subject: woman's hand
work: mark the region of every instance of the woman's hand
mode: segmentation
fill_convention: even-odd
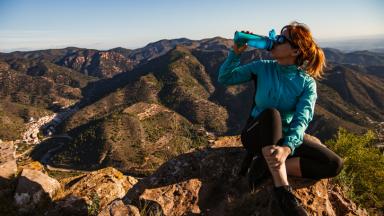
[[[241,53],[245,51],[248,46],[246,44],[240,47],[239,48],[235,42],[233,46],[234,47],[232,47],[236,55],[240,55]]]
[[[263,155],[267,163],[271,170],[277,170],[284,164],[286,159],[291,152],[291,149],[287,146],[283,146],[271,145],[262,148]]]
[[[233,48],[234,51],[236,55],[239,55],[246,50],[248,46],[247,45],[247,44],[242,45],[244,46],[238,47],[236,43],[234,43]],[[241,31],[241,32],[249,34],[253,34],[253,32],[247,31]]]

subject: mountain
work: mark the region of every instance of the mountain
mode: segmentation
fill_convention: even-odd
[[[1,83],[0,92],[3,100],[2,107],[6,107],[5,116],[12,119],[20,125],[33,115],[26,115],[35,106],[46,113],[55,111],[55,107],[76,106],[79,110],[66,120],[56,129],[62,133],[71,132],[76,139],[87,124],[95,130],[106,121],[113,115],[122,115],[123,110],[138,103],[157,104],[180,115],[192,124],[219,135],[239,134],[248,116],[252,103],[251,99],[254,89],[252,82],[227,88],[217,82],[218,68],[226,57],[232,41],[217,37],[196,41],[187,39],[161,40],[135,50],[117,48],[106,51],[89,50],[72,47],[60,50],[47,50],[27,52],[17,52],[0,55]],[[362,132],[369,128],[374,129],[378,122],[383,122],[383,75],[382,71],[384,55],[367,51],[345,53],[335,49],[325,49],[328,64],[324,79],[318,82],[319,96],[314,119],[308,131],[324,140],[332,137],[339,126],[345,127],[354,132]],[[245,52],[241,60],[245,63],[257,58],[266,59],[270,58],[267,52],[253,49]],[[17,105],[31,107],[15,112],[8,107]],[[11,122],[3,117],[3,122]]]
[[[357,65],[372,66],[383,65],[384,63],[384,53],[382,52],[375,52],[364,50],[366,51],[357,51],[349,52],[345,53],[339,50],[331,48],[325,48],[324,50],[327,61],[330,62],[341,64],[341,63],[346,64]]]
[[[11,85],[9,80],[3,79],[6,83],[2,86],[3,97],[12,102],[35,106],[39,104],[45,109],[52,107],[54,102],[62,106],[77,103],[81,109],[62,126],[62,131],[70,130],[93,119],[102,118],[118,109],[143,101],[150,103],[158,103],[181,114],[192,123],[200,125],[210,131],[220,134],[237,134],[241,129],[249,113],[254,84],[250,83],[227,88],[217,83],[217,72],[220,65],[224,60],[231,45],[231,40],[217,37],[195,41],[184,38],[172,40],[161,40],[135,50],[117,48],[106,51],[89,50],[71,47],[62,49],[25,52],[1,53],[0,58],[4,77],[10,76],[10,72],[17,75],[17,83],[32,79],[38,80],[40,86],[32,80],[22,86],[27,89],[13,87],[5,88]],[[320,124],[315,121],[336,118],[340,124],[357,132],[374,126],[370,120],[383,121],[382,102],[383,95],[382,91],[384,54],[367,51],[359,51],[348,53],[328,48],[324,49],[328,63],[324,79],[318,82],[320,98],[317,105],[319,112],[308,130],[324,139],[332,137],[337,125],[331,131],[322,129],[323,133],[317,132],[319,125],[323,128],[327,121]],[[258,58],[265,59],[271,58],[267,52],[256,50],[250,50],[241,57],[244,63]],[[51,79],[52,86],[48,87],[43,84]],[[27,91],[31,96],[26,97]]]
[[[195,41],[193,46],[178,45],[164,54],[149,60],[132,70],[117,74],[110,78],[94,80],[81,88],[81,97],[76,105],[80,109],[57,128],[59,133],[68,133],[74,140],[61,148],[49,162],[53,166],[66,168],[95,169],[107,166],[113,166],[126,173],[146,174],[150,173],[149,163],[153,170],[166,160],[163,155],[170,157],[200,146],[198,137],[208,132],[220,135],[238,134],[246,121],[252,104],[251,100],[254,89],[252,82],[237,86],[225,87],[217,82],[218,68],[228,52],[222,47],[205,50]],[[368,129],[375,129],[378,123],[383,121],[383,79],[368,70],[373,66],[341,64],[330,61],[323,80],[318,83],[319,96],[314,119],[307,131],[324,140],[332,138],[340,126],[356,133],[362,133]],[[164,134],[168,133],[174,134],[181,138],[175,138],[191,144],[183,147],[183,151],[171,151],[161,148],[158,153],[163,156],[148,157],[154,150],[147,143],[167,142],[171,149],[182,145]],[[147,124],[139,120],[138,111],[127,115],[127,110],[140,106],[139,110],[150,110],[154,107],[159,107],[160,117],[155,118],[153,123]],[[173,119],[169,115],[170,111],[178,116],[175,125],[189,125],[185,134],[162,122]],[[251,50],[243,55],[244,63],[256,58],[269,58],[268,54],[257,50]],[[342,52],[331,50],[336,54],[345,57]],[[217,39],[211,39],[213,43],[218,44]],[[200,126],[204,132],[198,132]],[[154,139],[152,134],[157,134]],[[40,160],[40,156],[34,158]]]
[[[45,60],[38,61],[23,59],[12,59],[7,62],[0,60],[0,118],[0,139],[12,140],[19,139],[26,123],[32,118],[37,119],[50,113],[60,107],[69,106],[82,98],[81,92],[81,88],[85,86],[89,82],[95,79],[72,70],[52,63]]]
[[[142,48],[131,50],[119,47],[105,51],[101,51],[90,49],[85,49],[73,47],[69,47],[64,49],[54,49],[25,52],[0,53],[0,59],[2,59],[12,66],[12,68],[19,67],[17,61],[27,61],[38,62],[43,60],[75,70],[86,75],[101,78],[109,78],[119,73],[129,71],[135,68],[135,67],[167,53],[177,45],[183,45],[192,48],[198,48],[207,50],[228,49],[230,45],[230,40],[217,37],[210,39],[204,39],[200,41],[194,41],[184,38],[169,40],[162,40],[148,44],[148,45]]]
[[[51,159],[50,163],[56,167],[84,169],[98,169],[108,166],[113,166],[125,173],[130,173],[136,175],[147,175],[151,173],[164,162],[177,155],[184,153],[193,148],[206,146],[207,141],[206,134],[200,129],[178,114],[168,109],[156,104],[151,104],[139,102],[119,112],[115,112],[100,119],[96,120],[90,121],[70,131],[68,135],[74,138],[71,142],[66,144],[59,153],[55,154]],[[38,157],[39,149],[36,149],[32,154],[35,159],[42,159]],[[52,141],[47,140],[45,145],[52,145]]]
[[[108,80],[101,80],[93,83],[97,88],[86,88],[83,92],[88,101],[80,104],[81,109],[63,124],[61,131],[69,131],[69,135],[73,137],[81,137],[82,143],[77,143],[77,138],[71,144],[72,151],[78,151],[84,153],[77,162],[68,162],[68,158],[77,158],[72,154],[68,154],[66,150],[56,154],[59,159],[53,159],[52,163],[58,166],[63,166],[62,161],[67,161],[66,165],[83,164],[87,167],[91,167],[89,163],[83,161],[91,155],[95,156],[107,154],[106,146],[120,148],[120,151],[111,151],[109,158],[119,158],[116,154],[133,151],[131,147],[122,144],[129,142],[136,142],[135,146],[140,149],[146,147],[145,154],[138,152],[132,155],[141,154],[146,155],[150,154],[148,143],[169,142],[186,151],[192,147],[179,147],[186,143],[191,143],[192,146],[197,147],[201,145],[192,143],[202,143],[204,133],[198,136],[198,125],[218,134],[224,134],[227,130],[226,122],[228,115],[225,109],[209,100],[210,95],[214,92],[214,88],[209,77],[203,67],[189,51],[183,47],[177,47],[160,58],[148,62],[143,69],[120,74]],[[154,104],[162,104],[187,119],[186,123],[181,123],[178,118],[172,121],[181,131],[174,128],[169,128],[169,123],[161,125],[174,118],[164,109],[163,114],[154,119],[155,123],[148,123],[147,129],[142,129],[143,132],[137,131],[137,128],[145,128],[138,120],[134,120],[131,115],[125,117],[124,110],[137,106],[142,107],[141,110],[148,110],[141,105],[141,101]],[[120,147],[116,147],[115,142],[111,142],[106,138],[97,136],[92,138],[81,134],[84,130],[88,133],[100,135],[101,133],[105,134],[110,138],[119,140],[121,135],[123,142]],[[149,163],[142,158],[139,162],[134,162],[138,166],[147,163],[154,167],[158,167],[164,159],[157,159],[156,163]],[[106,123],[116,118],[127,122],[119,127],[118,124]],[[176,137],[165,137],[158,135],[168,131],[168,133],[174,132]],[[131,166],[126,165],[119,167],[126,172],[133,171]],[[153,133],[158,134],[149,140],[144,138]],[[125,160],[131,162],[137,159],[124,156]],[[177,151],[160,154],[172,155],[182,152]],[[112,131],[120,131],[119,136],[114,136]],[[91,164],[103,164],[94,159]],[[90,142],[93,147],[91,153],[89,147]],[[79,149],[86,149],[86,151],[79,151]],[[183,136],[183,130],[187,130]],[[132,137],[130,140],[125,137]],[[192,125],[196,125],[194,130]],[[176,142],[177,140],[183,143]]]

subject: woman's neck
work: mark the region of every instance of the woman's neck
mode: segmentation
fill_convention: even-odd
[[[278,63],[279,64],[285,66],[293,65],[295,64],[295,60],[297,59],[293,58],[278,58],[276,59]]]

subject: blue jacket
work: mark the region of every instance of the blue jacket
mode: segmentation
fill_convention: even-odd
[[[281,116],[284,140],[282,144],[288,146],[291,150],[291,155],[293,155],[295,149],[302,144],[305,131],[313,117],[315,103],[317,98],[316,83],[314,79],[303,70],[299,69],[296,65],[283,66],[278,64],[276,60],[259,60],[240,66],[240,57],[230,50],[228,57],[220,67],[218,81],[225,85],[233,85],[243,83],[252,79],[252,74],[256,75],[257,79],[257,86],[255,98],[255,105],[252,110],[251,115],[256,118],[261,112],[267,108],[275,108],[279,111]]]

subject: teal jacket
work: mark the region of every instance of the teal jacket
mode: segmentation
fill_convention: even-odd
[[[247,64],[240,66],[240,58],[231,49],[228,56],[219,69],[218,81],[225,85],[233,85],[243,83],[252,79],[252,74],[256,75],[257,79],[257,86],[255,98],[255,105],[252,109],[251,115],[256,118],[261,112],[267,108],[275,108],[279,111],[281,116],[284,140],[282,144],[288,146],[291,150],[291,155],[293,155],[295,149],[302,144],[305,131],[313,117],[315,103],[317,98],[316,84],[315,80],[304,71],[300,69],[295,65],[284,66],[279,64],[274,60],[257,60]]]

